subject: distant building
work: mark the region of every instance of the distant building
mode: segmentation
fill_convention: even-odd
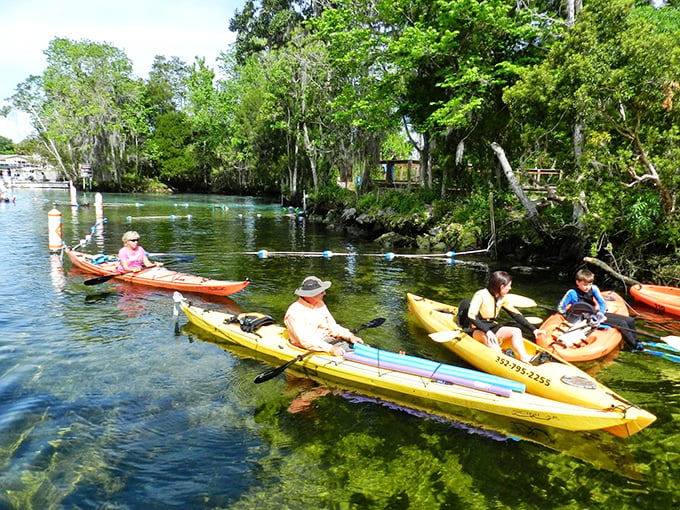
[[[0,155],[0,169],[16,169],[28,166],[32,166],[31,162],[27,158],[23,156],[17,155]]]
[[[51,165],[42,162],[40,157],[35,157],[16,155],[0,155],[0,175],[10,177],[12,181],[21,181],[38,182],[51,181],[53,182],[62,180],[57,170]]]

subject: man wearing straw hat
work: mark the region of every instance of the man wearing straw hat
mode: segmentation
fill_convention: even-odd
[[[334,319],[323,300],[326,291],[331,285],[331,281],[324,281],[314,276],[308,276],[294,292],[299,298],[289,306],[284,318],[284,322],[288,330],[291,343],[300,347],[313,351],[329,352],[337,356],[342,356],[346,350],[351,349],[350,345],[356,343],[363,343],[363,340],[348,329],[339,325]]]

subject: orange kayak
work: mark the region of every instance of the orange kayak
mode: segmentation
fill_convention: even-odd
[[[581,328],[569,329],[574,326],[566,322],[563,315],[556,313],[546,319],[540,327],[547,334],[537,339],[538,344],[570,362],[589,361],[598,359],[611,353],[620,346],[622,338],[621,333],[614,327],[593,328],[585,324]],[[603,291],[602,296],[607,305],[607,312],[622,315],[629,316],[626,303],[620,295],[613,291]]]
[[[132,273],[119,274],[117,270],[117,261],[108,261],[96,264],[92,261],[98,257],[72,250],[67,250],[66,252],[73,265],[89,273],[99,276],[105,276],[116,275],[115,279],[148,286],[190,292],[222,296],[228,296],[241,290],[249,284],[251,280],[233,281],[216,280],[173,271],[164,267],[153,267],[144,269],[138,272]]]
[[[668,314],[680,316],[680,288],[647,284],[636,284],[631,287],[629,291],[634,299],[651,307],[658,312],[662,314]]]

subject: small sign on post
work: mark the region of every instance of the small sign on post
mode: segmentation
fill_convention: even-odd
[[[83,181],[83,190],[85,187],[85,180],[89,178],[89,188],[91,191],[92,185],[92,169],[90,164],[80,164],[79,167],[80,172],[80,176]]]

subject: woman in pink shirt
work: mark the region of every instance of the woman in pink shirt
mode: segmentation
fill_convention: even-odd
[[[349,344],[363,343],[362,339],[354,334],[348,329],[339,325],[334,319],[323,300],[326,291],[331,285],[331,281],[323,281],[313,275],[305,278],[300,287],[293,293],[300,297],[289,306],[284,318],[284,322],[288,330],[291,343],[300,347],[313,351],[329,352],[340,357],[350,346],[344,342],[338,343],[338,340],[346,340]]]
[[[122,237],[123,246],[118,253],[118,263],[117,270],[122,273],[131,272],[137,272],[144,268],[158,266],[163,264],[151,262],[147,257],[145,249],[139,245],[139,234],[135,231],[126,231]]]

